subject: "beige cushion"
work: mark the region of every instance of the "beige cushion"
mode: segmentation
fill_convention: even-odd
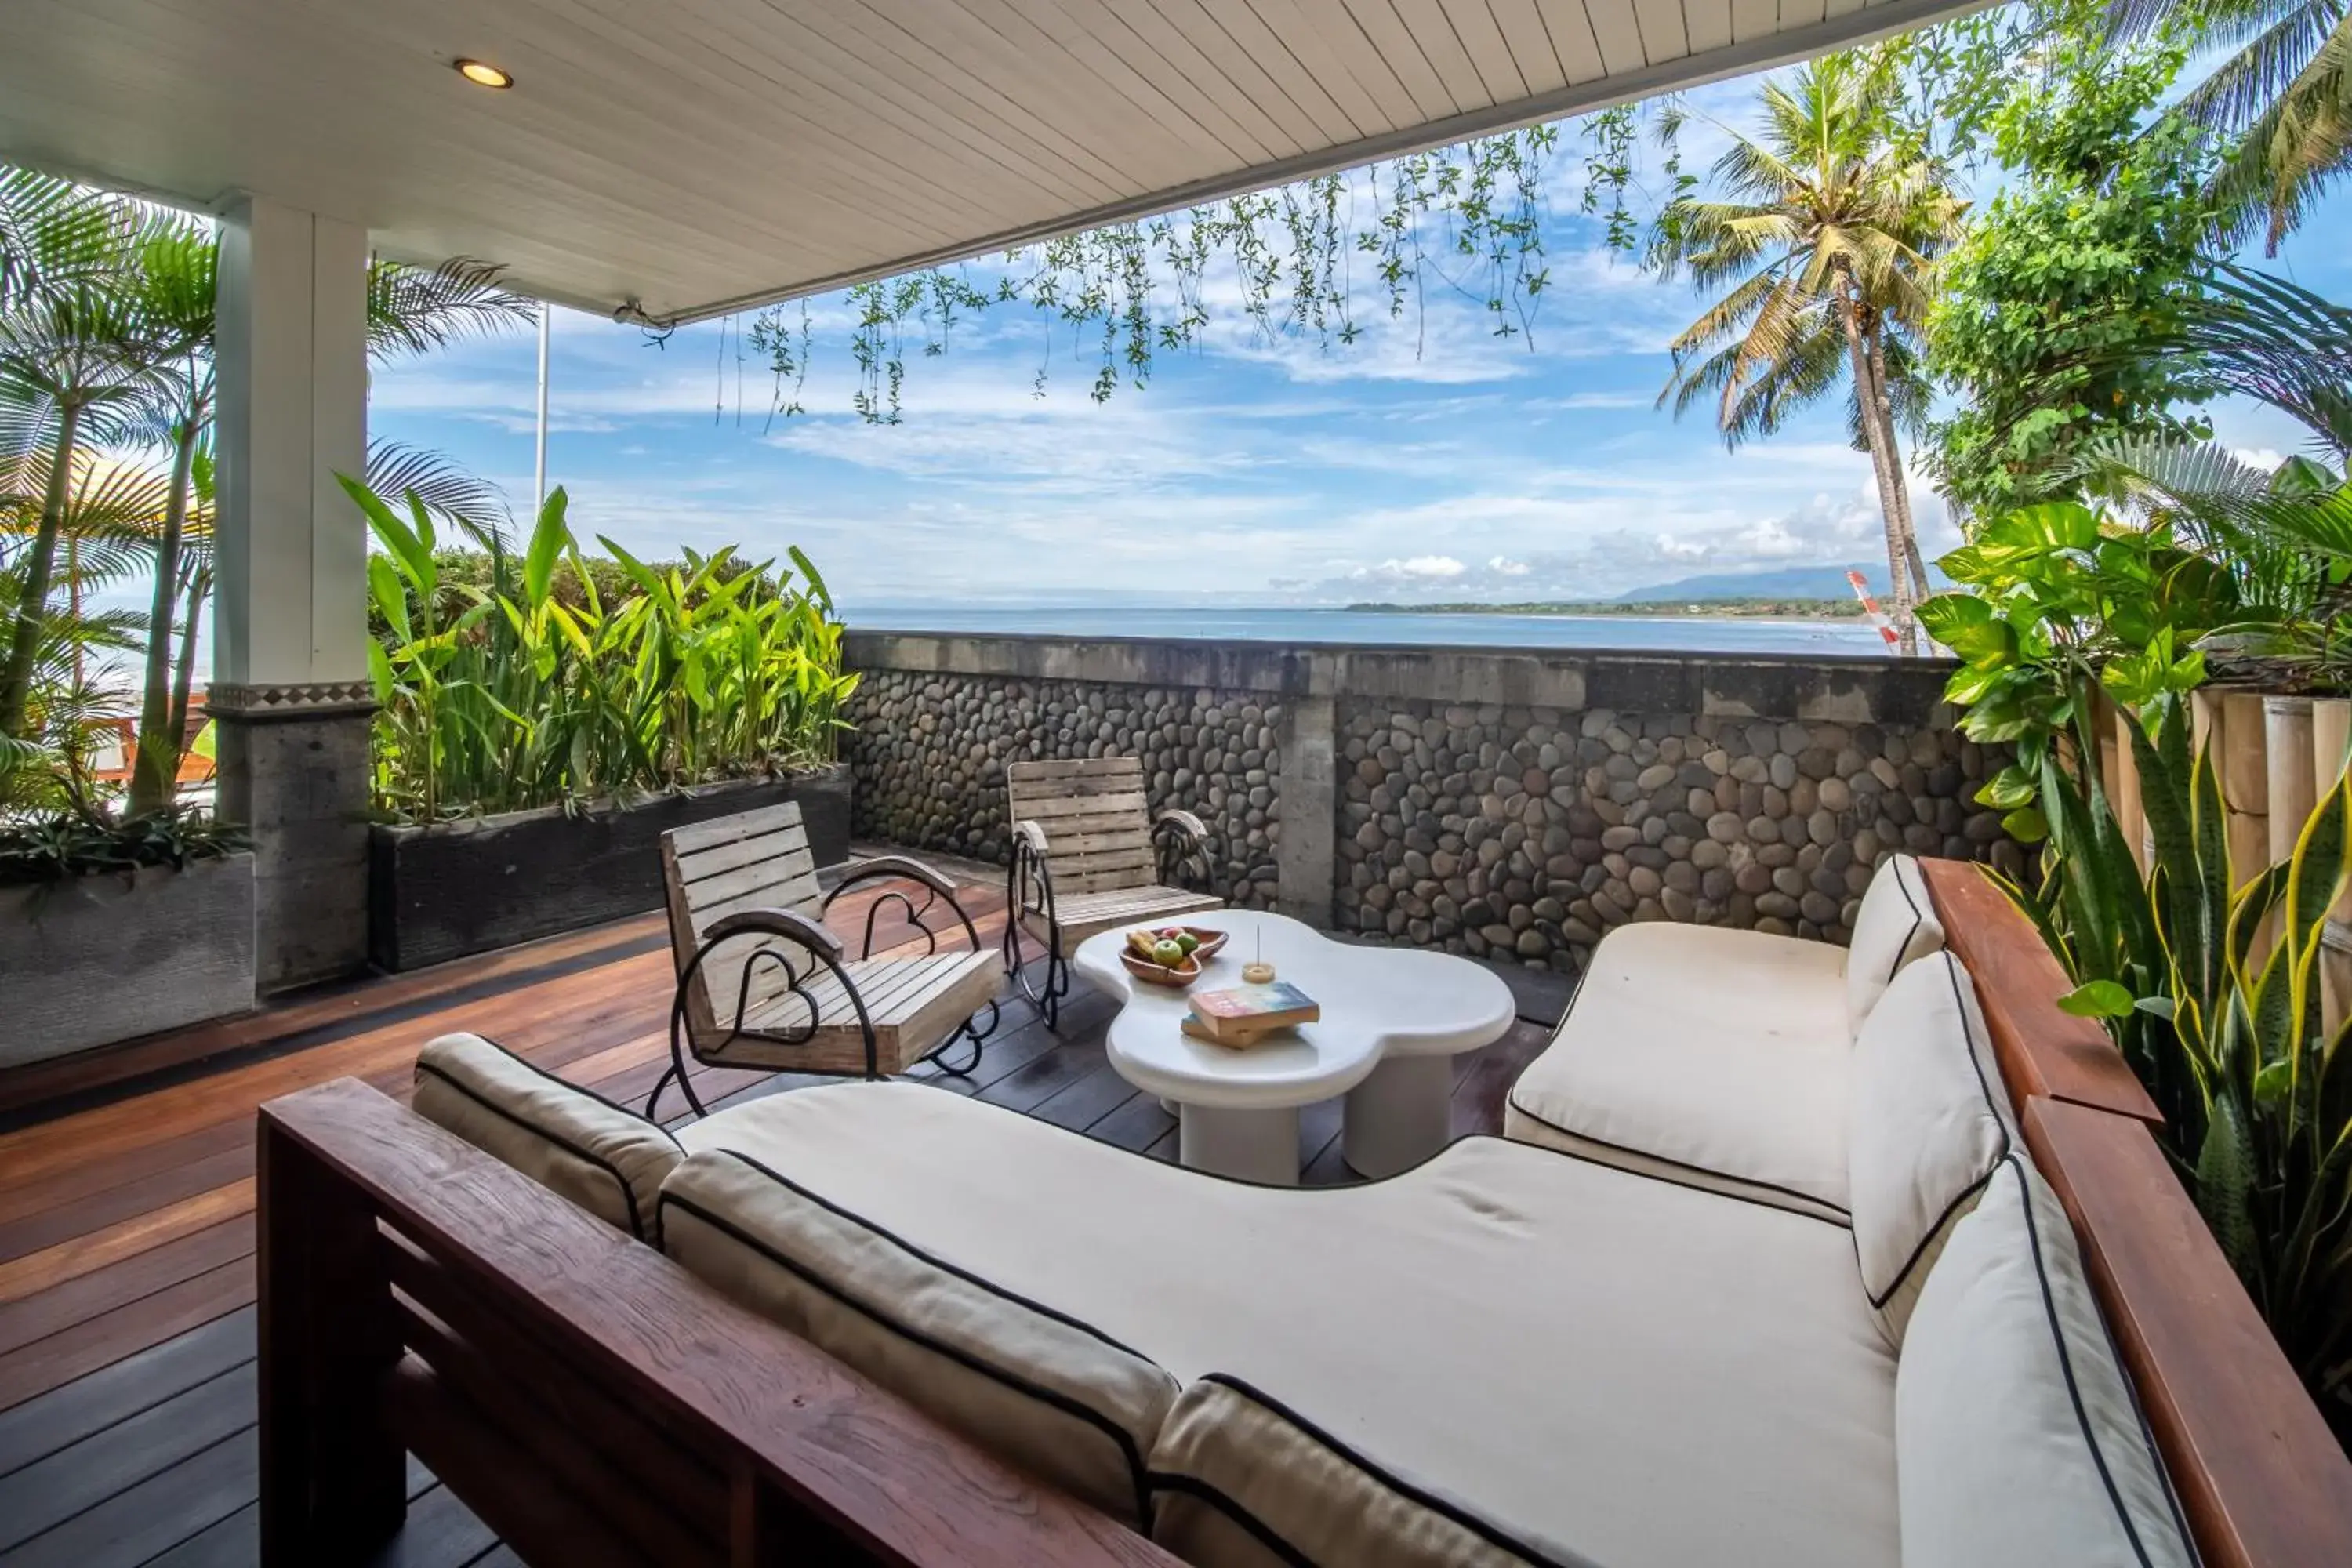
[[[1916,859],[1899,851],[1887,857],[1877,868],[1858,910],[1847,956],[1846,995],[1849,1032],[1856,1036],[1883,992],[1905,965],[1943,948],[1945,935]]]
[[[1896,1391],[1903,1568],[1982,1568],[1988,1564],[2066,1564],[2070,1568],[2186,1568],[2197,1561],[2160,1463],[2099,1314],[2063,1207],[2021,1156],[2013,1155],[1995,1173],[1975,1211],[1957,1226],[1918,1300],[1903,1351]]]
[[[1548,1555],[1492,1521],[1389,1472],[1349,1444],[1262,1391],[1220,1373],[1192,1384],[1172,1411],[1153,1457],[1154,1540],[1189,1563],[1209,1568],[1279,1567],[1300,1560],[1376,1568],[1415,1563],[1435,1568],[1475,1568],[1551,1562]]]
[[[1863,1286],[1898,1346],[1916,1296],[1953,1227],[1969,1210],[2014,1142],[2011,1109],[1969,973],[1950,953],[1938,953],[1905,967],[1874,1006],[1853,1048],[1849,1148],[1852,1222]]]
[[[1643,922],[1617,929],[1599,944],[1550,1047],[1525,1069],[1507,1097],[1505,1134],[1652,1174],[1843,1221],[1847,1203],[1846,1102],[1850,1054],[1842,950],[1825,943],[1724,928]]]
[[[738,1147],[843,1213],[956,1269],[1094,1330],[1188,1384],[1222,1373],[1300,1414],[1387,1476],[1559,1562],[1580,1558],[1619,1568],[1738,1563],[1750,1568],[1885,1568],[1896,1560],[1892,1433],[1894,1360],[1856,1283],[1850,1233],[1835,1225],[1492,1138],[1466,1139],[1405,1175],[1356,1188],[1284,1190],[1205,1178],[925,1085],[897,1083],[814,1088],[724,1110],[686,1131],[695,1147]],[[1355,1561],[1311,1544],[1322,1505],[1304,1488],[1262,1505],[1262,1521],[1326,1564]]]
[[[1085,1323],[943,1260],[740,1153],[716,1149],[692,1156],[674,1173],[660,1195],[665,1247],[672,1258],[727,1295],[781,1323],[1005,1458],[1112,1514],[1139,1524],[1148,1516],[1143,1461],[1178,1391],[1171,1374]]]
[[[583,1089],[555,1078],[482,1037],[461,1033],[436,1037],[422,1050],[415,1064],[413,1104],[417,1112],[631,1235],[658,1244],[656,1201],[663,1181],[685,1156],[681,1147],[663,1128]]]

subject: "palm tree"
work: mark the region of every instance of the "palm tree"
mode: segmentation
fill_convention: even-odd
[[[1659,403],[1673,399],[1677,416],[1711,395],[1727,447],[1773,432],[1794,412],[1845,381],[1857,444],[1870,451],[1884,514],[1895,620],[1906,653],[1917,650],[1911,607],[1927,592],[1897,437],[1898,426],[1916,426],[1927,405],[1916,343],[1930,298],[1933,260],[1957,238],[1966,204],[1951,193],[1939,163],[1896,149],[1890,135],[1895,106],[1893,79],[1860,56],[1831,56],[1761,90],[1765,123],[1760,137],[1738,134],[1713,171],[1729,200],[1679,196],[1661,215],[1648,263],[1664,275],[1686,274],[1700,290],[1729,289],[1671,345],[1675,368]]]
[[[12,613],[0,667],[0,733],[26,740],[31,690],[56,628],[47,627],[60,540],[70,558],[79,534],[73,487],[85,453],[102,447],[159,449],[170,455],[157,503],[136,523],[153,563],[131,814],[168,803],[185,724],[194,618],[209,592],[209,482],[218,250],[216,236],[204,224],[26,172],[0,168],[0,503],[29,542],[8,572]],[[498,287],[499,268],[462,258],[428,271],[373,258],[365,284],[369,355],[376,363],[535,319],[537,306]],[[377,441],[367,453],[370,482],[419,491],[433,509],[478,539],[497,534],[505,511],[495,489],[436,454]]]
[[[2260,224],[2269,255],[2299,225],[2311,201],[2352,164],[2352,5],[2346,0],[2116,0],[2110,12],[2111,29],[2117,37],[2140,37],[2179,29],[2199,47],[2240,46],[2179,105],[2179,113],[2235,143],[2213,185],[2225,203],[2224,237],[2232,245],[2244,242]]]

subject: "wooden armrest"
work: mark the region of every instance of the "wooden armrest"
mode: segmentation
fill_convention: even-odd
[[[1017,842],[1026,842],[1033,850],[1041,857],[1046,852],[1047,841],[1045,833],[1041,825],[1033,820],[1024,820],[1013,824],[1013,836]]]
[[[262,1455],[260,1519],[270,1562],[326,1564],[364,1562],[402,1513],[404,1447],[416,1437],[448,1489],[533,1562],[614,1561],[628,1537],[601,1534],[647,1511],[612,1509],[593,1478],[565,1460],[578,1445],[528,1440],[570,1400],[593,1399],[610,1450],[657,1447],[699,1457],[726,1494],[724,1513],[698,1515],[692,1529],[727,1562],[822,1561],[926,1568],[1181,1568],[1174,1559],[1107,1517],[1027,1479],[801,1338],[737,1304],[667,1259],[354,1079],[342,1079],[263,1105],[257,1129]],[[451,1339],[432,1328],[444,1310],[529,1341],[531,1356],[436,1366]],[[512,1384],[494,1423],[472,1399],[436,1393],[441,1377],[464,1370]],[[662,1509],[709,1503],[659,1485],[675,1466],[647,1466],[641,1475]],[[394,1297],[388,1258],[404,1259],[398,1282],[441,1303],[421,1318]],[[551,1372],[567,1377],[560,1389],[533,1384]]]
[[[1189,811],[1179,808],[1166,808],[1154,819],[1153,827],[1156,833],[1160,828],[1173,826],[1194,841],[1206,841],[1207,829],[1200,818]]]
[[[715,921],[701,937],[704,948],[723,939],[742,935],[763,935],[795,941],[838,963],[845,951],[839,938],[816,921],[793,910],[771,908],[735,911]]]

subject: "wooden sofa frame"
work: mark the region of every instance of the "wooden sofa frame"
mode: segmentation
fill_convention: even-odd
[[[259,1275],[263,1562],[282,1568],[362,1563],[404,1519],[403,1450],[412,1450],[526,1561],[547,1565],[855,1563],[1174,1566],[1174,1560],[1115,1521],[1026,1479],[796,1337],[724,1300],[665,1259],[356,1080],[342,1079],[268,1104],[259,1111]],[[1970,968],[2027,1141],[2083,1237],[2087,1265],[2209,1568],[2352,1563],[2352,1468],[2269,1335],[2149,1133],[2156,1111],[2096,1026],[2055,1009],[2067,983],[2036,933],[1969,865],[1927,862],[1929,885],[1957,954]]]

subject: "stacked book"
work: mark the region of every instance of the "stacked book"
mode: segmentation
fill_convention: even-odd
[[[1247,1048],[1269,1035],[1319,1019],[1319,1005],[1297,987],[1286,982],[1280,982],[1192,994],[1182,1028],[1190,1036],[1232,1048]]]

